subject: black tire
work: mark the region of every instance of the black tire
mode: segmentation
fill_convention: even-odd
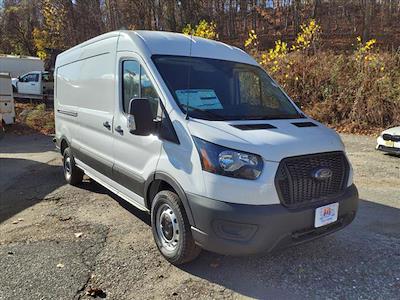
[[[177,194],[171,191],[166,190],[158,193],[153,199],[151,211],[151,220],[153,236],[157,246],[162,255],[171,263],[175,265],[183,264],[192,261],[199,255],[201,248],[195,244],[195,242],[192,236],[190,225],[183,206]],[[169,225],[169,220],[172,227],[168,231]],[[164,220],[165,230],[161,224]]]
[[[83,180],[84,172],[76,166],[73,156],[69,147],[64,150],[63,157],[63,168],[65,180],[70,184],[76,186],[74,185],[79,185],[82,181]]]

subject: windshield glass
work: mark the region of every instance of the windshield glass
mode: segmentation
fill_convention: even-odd
[[[195,57],[158,55],[152,57],[154,62],[170,91],[181,109],[191,117],[210,120],[252,120],[275,119],[293,119],[302,117],[291,103],[288,98],[267,74],[264,70],[256,66],[229,61]]]

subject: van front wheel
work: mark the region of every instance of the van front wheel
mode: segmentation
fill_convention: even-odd
[[[189,222],[182,204],[177,194],[170,191],[160,191],[155,197],[152,204],[151,213],[152,232],[158,248],[162,255],[171,263],[175,265],[186,263],[193,260],[199,255],[201,248],[196,245],[192,236]]]
[[[65,180],[70,184],[73,185],[77,185],[82,182],[84,174],[83,171],[76,166],[74,159],[71,152],[70,148],[69,147],[64,150],[63,157],[63,168]]]

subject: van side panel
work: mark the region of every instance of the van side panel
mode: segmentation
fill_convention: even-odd
[[[76,100],[79,107],[78,121],[80,125],[79,133],[76,135],[77,145],[79,149],[76,157],[99,172],[111,178],[112,177],[113,155],[112,149],[113,139],[113,126],[115,75],[115,61],[117,38],[113,37],[90,44],[82,48],[79,84]]]
[[[79,74],[82,61],[76,61],[63,66],[56,66],[55,73],[55,94],[54,103],[56,118],[55,117],[56,137],[59,141],[62,137],[67,139],[71,147],[77,148],[75,137],[79,130],[79,124],[77,118],[79,109],[77,105],[79,97]]]
[[[111,178],[113,161],[112,144],[113,119],[115,92],[115,61],[117,36],[104,39],[75,48],[60,56],[59,63],[63,65],[57,66],[56,99],[56,112],[58,121],[56,123],[57,139],[62,135],[66,135],[72,147],[74,155],[78,162],[82,161],[97,171]]]

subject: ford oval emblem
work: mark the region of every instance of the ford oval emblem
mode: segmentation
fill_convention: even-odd
[[[321,168],[316,170],[312,173],[312,177],[318,180],[326,180],[332,177],[332,170],[328,168]]]

